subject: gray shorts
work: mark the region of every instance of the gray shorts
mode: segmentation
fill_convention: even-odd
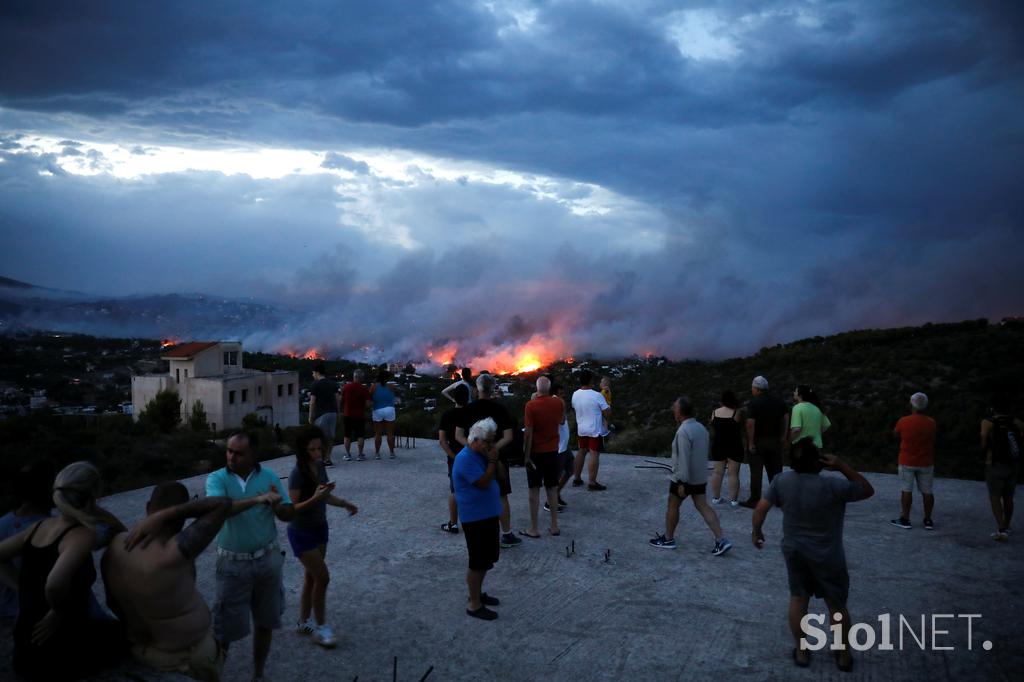
[[[330,412],[321,415],[314,421],[314,425],[321,429],[329,441],[334,442],[337,424],[338,412]]]
[[[901,484],[901,491],[911,493],[913,492],[915,481],[918,489],[921,494],[928,495],[932,494],[934,475],[934,466],[921,467],[898,465],[898,474]]]
[[[250,613],[254,624],[260,628],[279,629],[285,605],[282,576],[284,557],[278,548],[257,559],[251,560],[237,560],[218,555],[216,567],[216,599],[213,609],[213,630],[218,641],[225,644],[245,638],[250,632]]]

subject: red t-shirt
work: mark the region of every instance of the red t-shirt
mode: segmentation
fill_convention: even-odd
[[[365,409],[366,403],[370,398],[370,394],[368,389],[363,383],[349,382],[342,388],[343,416],[359,418],[365,417]]]
[[[550,396],[539,396],[529,401],[525,407],[524,425],[528,427],[533,426],[533,432],[531,453],[557,452],[559,443],[559,426],[564,414],[564,405],[560,397]]]
[[[919,414],[913,414],[900,418],[895,427],[895,431],[900,437],[899,464],[905,466],[923,467],[932,466],[934,462],[934,448],[936,428],[936,422],[930,417]]]

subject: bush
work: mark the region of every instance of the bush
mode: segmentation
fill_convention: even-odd
[[[177,427],[181,420],[181,399],[176,391],[160,391],[146,406],[139,416],[139,420],[150,432],[169,433]]]
[[[199,432],[204,432],[209,430],[209,426],[206,412],[203,404],[201,400],[196,400],[193,405],[189,421],[189,426],[192,431]]]

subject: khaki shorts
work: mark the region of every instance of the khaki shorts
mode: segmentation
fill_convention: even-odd
[[[244,638],[250,634],[250,613],[253,622],[258,628],[277,629],[281,627],[281,618],[285,605],[282,577],[282,570],[284,559],[282,552],[275,548],[260,558],[251,560],[238,560],[218,555],[216,569],[216,600],[213,610],[213,629],[218,641],[226,645]]]
[[[901,491],[904,492],[912,493],[916,481],[919,492],[924,495],[931,495],[933,490],[934,470],[934,466],[920,467],[902,465],[898,465],[898,474],[901,484]]]
[[[223,650],[218,645],[212,632],[208,631],[206,635],[199,643],[177,652],[168,652],[142,645],[134,645],[131,652],[137,660],[154,669],[163,672],[176,672],[204,682],[219,682],[224,660]]]

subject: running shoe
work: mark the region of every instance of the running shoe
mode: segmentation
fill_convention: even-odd
[[[903,529],[911,529],[912,525],[908,519],[901,517],[897,519],[891,519],[890,522],[893,525],[899,527]]]
[[[316,626],[311,617],[304,622],[300,622],[296,624],[296,633],[302,635],[307,635],[312,634],[316,630]]]
[[[657,536],[649,540],[649,544],[653,547],[667,549],[676,549],[677,545],[675,539],[667,539],[662,533]]]
[[[352,456],[349,454],[345,454],[343,458],[343,460],[348,462],[352,461]]]
[[[603,491],[607,489],[607,487],[599,483],[592,483],[587,485],[587,491]]]
[[[998,542],[1006,542],[1009,538],[1008,534],[1001,530],[993,533],[990,536],[992,539]]]
[[[522,543],[522,539],[511,533],[503,533],[500,542],[500,547],[507,549],[518,545]]]
[[[556,506],[559,513],[564,511],[566,507],[564,503],[560,503]],[[543,508],[545,512],[550,512],[550,507],[548,502],[543,502]]]
[[[931,518],[927,518],[923,520],[923,528],[930,531],[934,529],[934,524]]]
[[[573,478],[572,482],[572,486],[575,487],[580,487],[584,485],[584,483],[582,479]]]
[[[713,497],[711,501],[713,505],[719,505],[723,503],[723,498],[719,497]]]
[[[711,553],[715,556],[719,556],[729,551],[733,545],[727,538],[723,537],[716,541]]]
[[[732,500],[728,503],[732,509],[738,509],[740,505],[739,501],[737,500]]]
[[[362,454],[360,454],[357,458],[356,457],[357,461],[366,461],[366,457]]]
[[[326,648],[333,648],[337,643],[337,639],[334,634],[332,629],[328,624],[324,624],[317,627],[313,633],[313,641],[317,644]]]

